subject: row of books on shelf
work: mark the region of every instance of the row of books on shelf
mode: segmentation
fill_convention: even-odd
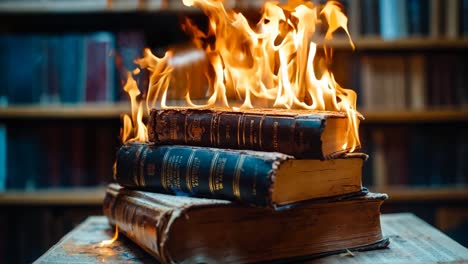
[[[109,32],[95,32],[91,33],[67,33],[59,35],[24,34],[20,35],[10,34],[0,34],[0,74],[3,81],[0,91],[1,104],[52,103],[109,102],[116,100],[116,73],[114,59],[111,52],[115,50],[115,36]]]
[[[438,187],[443,186],[468,186],[468,166],[465,161],[468,154],[468,140],[466,136],[468,132],[467,127],[448,126],[443,127],[427,126],[422,125],[417,127],[377,127],[364,129],[361,136],[366,140],[362,143],[370,157],[364,169],[363,181],[371,181],[367,184],[377,187],[392,186]]]
[[[33,190],[43,188],[91,186],[100,185],[110,181],[115,154],[115,146],[118,139],[108,136],[119,132],[109,126],[75,125],[70,125],[62,127],[58,125],[50,125],[33,129],[24,126],[16,127],[1,125],[0,130],[0,191],[11,190]]]
[[[402,110],[406,109],[419,110],[427,108],[435,108],[447,106],[459,107],[468,105],[468,91],[466,87],[468,83],[468,70],[462,61],[467,57],[462,54],[403,54],[399,55],[393,54],[381,54],[379,55],[362,55],[353,67],[354,71],[351,71],[350,81],[357,90],[359,98],[358,103],[361,108],[368,110]]]
[[[146,45],[146,38],[142,31],[130,31],[81,33],[66,33],[61,35],[15,34],[0,34],[0,78],[4,81],[0,88],[0,106],[24,104],[63,104],[106,103],[129,100],[122,86],[127,77],[127,72],[136,68],[134,60],[143,56],[143,51]],[[173,80],[168,98],[183,98],[187,92],[187,87],[192,87],[191,94],[192,98],[199,98],[205,96],[207,84],[204,73],[206,66],[206,59],[204,53],[190,45],[180,44],[173,47],[174,54],[169,63],[174,65]],[[149,77],[147,71],[141,70],[140,74],[134,77],[144,95],[148,86]],[[164,48],[157,46],[153,50],[157,56],[162,56],[166,52]],[[187,72],[191,73],[189,81]]]
[[[380,36],[384,39],[394,39],[411,37],[415,36],[422,37],[439,37],[455,38],[468,35],[468,1],[464,0],[452,0],[448,1],[440,0],[394,0],[390,1],[386,0],[342,0],[347,12],[349,19],[349,28],[352,36]]]

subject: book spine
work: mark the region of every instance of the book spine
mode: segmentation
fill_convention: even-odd
[[[160,263],[166,263],[168,262],[161,259],[160,250],[164,249],[159,244],[166,234],[162,229],[167,226],[169,218],[167,214],[164,214],[164,208],[156,207],[156,203],[152,203],[151,206],[143,206],[135,199],[119,196],[117,191],[107,190],[103,205],[103,213],[108,219],[111,225],[117,225],[120,232],[124,233],[129,238],[146,251],[152,254]]]
[[[117,154],[117,166],[115,178],[118,183],[126,187],[143,189],[161,193],[225,199],[230,200],[237,200],[260,206],[270,206],[270,190],[276,169],[280,164],[281,160],[286,160],[288,156],[280,154],[267,154],[263,157],[244,151],[231,151],[227,150],[181,146],[157,146],[150,144],[126,144],[120,148]]]
[[[149,133],[150,141],[159,144],[175,144],[237,149],[245,149],[284,153],[300,158],[312,158],[323,159],[321,135],[325,127],[325,117],[321,116],[305,117],[292,117],[256,114],[224,112],[216,112],[208,110],[186,110],[182,111],[168,110],[152,110],[149,119]]]

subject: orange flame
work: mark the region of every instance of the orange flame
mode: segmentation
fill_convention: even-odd
[[[136,141],[143,142],[147,141],[148,137],[147,129],[143,121],[143,106],[141,101],[139,101],[137,97],[140,95],[140,91],[138,88],[137,84],[132,75],[129,71],[127,74],[127,81],[124,86],[124,90],[129,94],[131,105],[131,118],[126,114],[124,114],[123,119],[123,129],[121,129],[121,137],[123,142],[129,142]],[[133,72],[138,75],[139,71],[137,70]],[[132,138],[131,136],[135,136]]]
[[[118,226],[116,225],[114,236],[110,239],[109,240],[105,240],[101,242],[100,242],[99,246],[102,247],[110,246],[112,244],[118,239],[118,234],[119,234],[118,230]]]
[[[358,132],[359,114],[356,110],[356,95],[354,91],[343,88],[336,82],[332,73],[324,67],[317,67],[316,57],[318,46],[312,39],[316,39],[320,35],[316,28],[317,25],[326,25],[325,40],[323,47],[326,59],[331,59],[332,50],[325,45],[337,29],[343,29],[349,38],[350,45],[354,48],[347,26],[347,18],[343,13],[338,2],[330,1],[321,7],[307,1],[291,0],[285,6],[275,2],[265,2],[262,16],[257,26],[251,27],[248,21],[242,14],[226,10],[220,0],[182,0],[186,6],[200,7],[209,19],[208,32],[203,32],[188,19],[183,26],[184,30],[192,35],[194,44],[206,54],[210,67],[206,72],[210,94],[205,104],[195,104],[191,99],[189,90],[185,97],[187,106],[194,108],[231,108],[235,110],[258,108],[272,108],[301,109],[344,112],[348,115],[349,127],[347,143],[341,147],[352,151],[360,144]],[[170,63],[173,52],[169,51],[160,59],[146,48],[144,57],[135,61],[138,66],[147,70],[151,73],[146,105],[147,112],[153,107],[167,109],[167,94],[174,70],[174,65]],[[135,137],[131,139],[125,132],[130,130],[123,128],[122,139],[144,141],[148,138],[142,134],[147,131],[142,122],[138,121],[141,106],[135,101],[138,89],[130,74],[125,90],[130,94],[132,105],[132,121],[138,126],[131,129]],[[124,125],[131,122],[124,120]]]

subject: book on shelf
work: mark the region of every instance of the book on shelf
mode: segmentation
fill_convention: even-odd
[[[426,0],[407,0],[407,6],[408,32],[409,36],[414,36],[423,37],[428,35],[429,29],[429,7]]]
[[[111,53],[115,47],[115,43],[114,36],[109,32],[96,32],[86,37],[86,85],[85,96],[87,102],[110,102],[114,101],[114,61]]]
[[[360,36],[380,36],[385,40],[390,40],[411,37],[427,37],[438,38],[442,37],[457,38],[463,34],[466,35],[468,24],[468,12],[465,11],[468,5],[466,0],[452,0],[448,1],[438,0],[395,0],[391,1],[381,0],[368,0],[360,1],[351,0],[345,1],[347,5],[347,13],[349,20],[349,27],[351,32],[356,32],[356,28],[361,29],[357,33],[351,35],[355,37]]]
[[[461,4],[461,0],[456,1],[452,0],[453,1],[445,1],[444,3],[446,6],[446,12],[445,16],[446,18],[446,22],[445,27],[446,37],[451,38],[458,38],[460,35],[460,19],[461,11],[460,13]]]
[[[380,0],[379,3],[380,7],[379,11],[380,25],[380,30],[382,38],[387,40],[388,39],[404,38],[408,36],[407,8],[406,4],[407,0],[396,0],[390,1],[384,0]]]
[[[353,153],[340,158],[331,160],[295,159],[291,156],[280,153],[243,150],[233,150],[175,145],[167,146],[139,143],[128,143],[120,148],[117,154],[116,163],[115,180],[121,185],[131,188],[164,193],[233,200],[265,207],[281,207],[305,200],[329,197],[348,196],[362,193],[362,167],[367,155]]]
[[[271,109],[242,111],[199,109],[180,109],[161,110],[151,109],[148,121],[149,140],[158,144],[177,144],[223,148],[246,149],[266,151],[274,151],[292,155],[298,158],[316,158],[320,159],[337,157],[348,151],[341,147],[346,144],[349,121],[345,114],[340,112],[300,111],[276,111]]]
[[[29,190],[37,188],[39,178],[42,164],[38,160],[39,153],[38,134],[28,135],[27,131],[22,131],[22,129],[18,129],[13,133],[8,133],[7,156],[7,169],[8,175],[6,181],[6,189],[24,189]]]
[[[62,44],[59,49],[59,53],[61,56],[59,72],[59,84],[60,101],[63,103],[81,103],[85,102],[85,90],[86,80],[85,76],[86,72],[86,49],[85,45],[86,43],[84,34],[65,34],[62,38]]]
[[[2,65],[2,77],[4,84],[0,90],[0,105],[13,104],[29,104],[80,103],[88,101],[111,102],[115,100],[115,75],[114,58],[111,53],[115,46],[113,33],[107,32],[89,33],[38,34],[27,33],[20,35],[10,33],[3,33],[0,37],[2,43],[0,47],[0,61]]]
[[[425,64],[426,66],[425,56],[418,54],[410,56],[408,60],[410,70],[413,74],[409,74],[409,87],[410,91],[408,95],[410,99],[409,102],[409,108],[415,110],[421,110],[425,108],[426,102],[426,84],[427,86],[425,75],[426,77],[426,69]]]
[[[360,250],[382,248],[387,246],[389,242],[382,234],[380,223],[380,206],[387,196],[383,194],[373,194],[340,200],[330,200],[318,202],[306,202],[299,204],[292,209],[278,211],[239,205],[228,201],[186,197],[178,197],[141,191],[132,191],[113,184],[108,186],[104,203],[104,212],[112,225],[118,225],[120,231],[162,263],[203,262],[246,263],[294,258],[299,260],[356,249]]]
[[[378,15],[379,13],[379,0],[366,0],[362,1],[356,1],[362,5],[360,17],[361,31],[362,36],[376,36],[380,35],[380,20]],[[349,21],[355,21],[352,17]],[[355,2],[350,2],[353,3]]]
[[[45,36],[41,37],[38,41],[42,47],[41,53],[43,54],[44,60],[43,64],[41,68],[42,72],[40,74],[43,76],[42,83],[39,83],[40,90],[40,104],[51,104],[58,103],[60,100],[59,94],[60,90],[61,67],[63,67],[67,64],[61,62],[63,54],[60,51],[60,49],[63,45],[62,41],[62,37],[55,35]],[[33,90],[38,88],[32,87]]]
[[[63,175],[66,175],[63,169],[64,165],[68,163],[61,159],[64,153],[63,148],[70,144],[63,144],[63,134],[60,130],[58,124],[51,124],[46,126],[41,127],[39,134],[41,138],[41,150],[42,154],[41,157],[46,157],[43,164],[44,170],[40,172],[42,173],[42,177],[40,181],[40,186],[45,187],[54,187],[65,186]]]
[[[391,55],[387,54],[371,55],[362,55],[358,62],[353,62],[353,67],[359,68],[359,87],[361,95],[358,105],[367,110],[422,110],[433,107],[434,108],[450,106],[454,108],[466,106],[468,101],[468,93],[465,88],[468,78],[463,62],[466,58],[466,54],[459,54],[444,52],[429,54],[415,52],[408,55]]]
[[[2,192],[6,190],[7,173],[7,148],[8,143],[7,138],[7,129],[5,125],[5,124],[0,123],[0,192]]]

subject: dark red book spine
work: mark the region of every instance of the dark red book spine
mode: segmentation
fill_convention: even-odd
[[[148,124],[149,140],[157,144],[174,144],[236,149],[244,149],[284,153],[300,158],[314,158],[323,159],[321,136],[326,124],[327,116],[323,114],[291,115],[278,115],[267,113],[250,113],[187,109],[181,110],[159,110],[153,109],[150,114]]]

